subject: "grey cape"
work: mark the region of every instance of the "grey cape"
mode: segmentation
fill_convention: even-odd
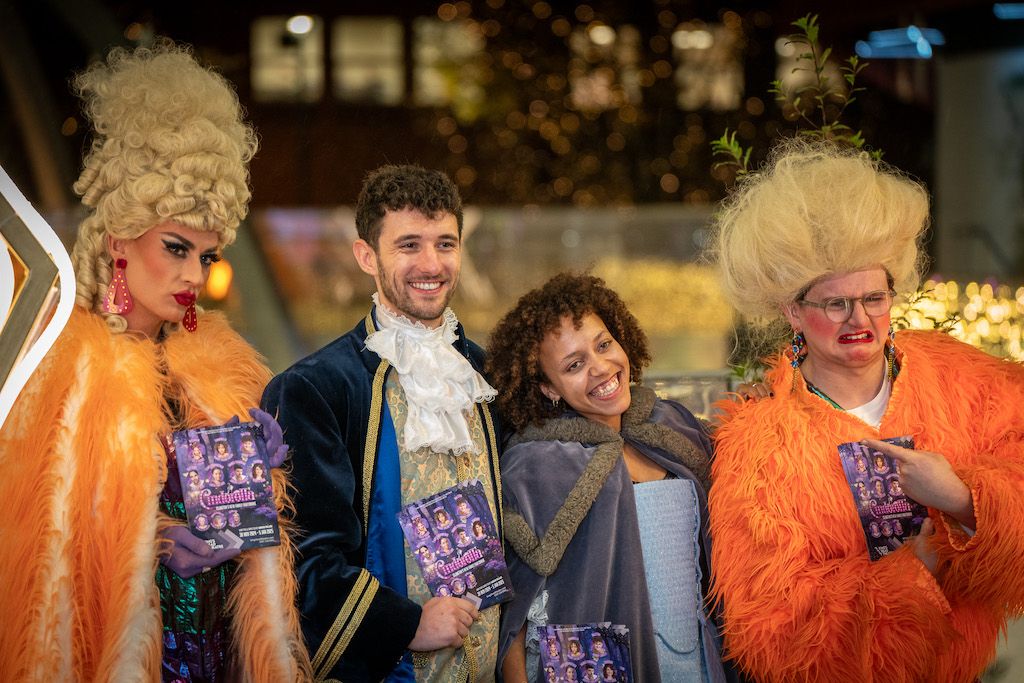
[[[643,683],[660,680],[632,483],[622,455],[624,440],[669,472],[694,482],[701,508],[701,561],[704,580],[711,575],[705,562],[710,555],[710,541],[707,532],[707,496],[711,442],[700,421],[678,403],[658,400],[652,390],[634,385],[630,409],[623,415],[621,433],[572,412],[515,434],[500,462],[504,487],[504,525],[510,573],[516,596],[504,609],[501,623],[498,661],[499,667],[513,639],[525,624],[530,605],[543,589],[548,591],[548,623],[566,624],[608,621],[629,627],[634,680]],[[719,640],[712,620],[707,627],[703,639]],[[711,675],[712,680],[723,678],[721,670]]]

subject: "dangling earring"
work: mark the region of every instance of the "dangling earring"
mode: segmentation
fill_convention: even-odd
[[[109,283],[103,307],[106,312],[121,315],[131,312],[133,306],[133,301],[126,282],[125,271],[127,263],[125,259],[119,257],[115,262],[115,267],[113,275]]]
[[[791,343],[791,348],[789,352],[791,365],[794,369],[798,368],[803,361],[806,355],[806,341],[802,331],[794,331]]]
[[[889,342],[886,347],[885,352],[887,363],[887,372],[890,381],[894,379],[896,375],[895,360],[896,353],[895,344],[895,328],[890,324],[888,334]]]
[[[197,314],[194,301],[188,307],[182,320],[182,325],[188,332],[195,332],[197,328]]]
[[[552,407],[556,409],[559,407],[560,398],[552,398],[551,401]]]

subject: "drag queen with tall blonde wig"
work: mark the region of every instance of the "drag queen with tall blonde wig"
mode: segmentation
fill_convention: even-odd
[[[710,505],[715,595],[724,608],[726,652],[757,681],[964,682],[975,681],[993,657],[999,630],[1024,607],[1024,426],[1024,367],[989,356],[938,331],[890,331],[893,294],[911,292],[918,286],[922,259],[918,247],[928,219],[928,197],[922,186],[865,154],[797,141],[777,149],[767,169],[742,181],[717,218],[717,254],[727,295],[746,318],[763,324],[784,317],[794,337],[772,361],[765,380],[776,397],[754,403],[723,402],[724,420],[717,432]],[[862,440],[897,460],[905,493],[930,509],[920,534],[890,554],[871,562],[853,498],[845,478],[836,446]],[[912,435],[916,451],[880,443],[876,439]]]
[[[73,252],[78,286],[76,308],[67,327],[24,390],[0,437],[0,615],[0,681],[292,681],[308,679],[308,662],[299,631],[289,525],[283,517],[280,547],[213,551],[183,526],[184,510],[175,461],[165,443],[171,430],[223,423],[257,405],[269,373],[256,352],[231,329],[222,315],[197,311],[194,302],[222,248],[233,241],[250,199],[247,165],[257,148],[254,133],[242,120],[237,97],[224,78],[198,65],[187,50],[164,42],[152,49],[117,50],[78,76],[74,83],[96,132],[75,187],[87,209]],[[272,417],[250,412],[267,429],[270,458],[279,463],[288,450]],[[275,468],[273,479],[278,512],[289,510],[284,473]]]

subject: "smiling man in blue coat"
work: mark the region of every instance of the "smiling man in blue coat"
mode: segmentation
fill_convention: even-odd
[[[497,646],[498,607],[478,611],[472,602],[457,597],[432,597],[396,518],[400,508],[469,479],[481,480],[497,527],[501,529],[497,431],[488,404],[496,393],[481,375],[483,351],[468,339],[448,303],[457,285],[461,261],[462,205],[457,189],[444,173],[407,165],[382,167],[367,175],[355,209],[359,238],[352,248],[360,268],[375,279],[374,306],[355,328],[277,376],[266,388],[262,407],[278,417],[292,451],[296,522],[302,531],[297,568],[304,633],[318,680],[363,681],[493,681]]]

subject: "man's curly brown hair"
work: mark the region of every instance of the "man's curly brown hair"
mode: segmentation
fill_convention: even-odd
[[[554,406],[540,391],[540,384],[548,381],[540,367],[540,345],[545,336],[559,327],[564,317],[570,317],[578,330],[585,315],[592,313],[600,317],[614,339],[621,345],[629,360],[631,381],[639,382],[644,368],[651,362],[647,337],[620,297],[596,276],[561,272],[542,286],[522,296],[514,308],[505,315],[491,334],[488,350],[487,370],[489,379],[498,391],[497,403],[503,419],[518,431],[529,425],[560,415],[563,408]]]
[[[357,201],[355,212],[355,220],[359,237],[377,249],[383,219],[387,211],[399,211],[413,208],[432,220],[451,213],[457,218],[458,232],[461,237],[463,222],[463,208],[458,189],[448,176],[440,171],[426,169],[416,165],[384,165],[367,174]]]

